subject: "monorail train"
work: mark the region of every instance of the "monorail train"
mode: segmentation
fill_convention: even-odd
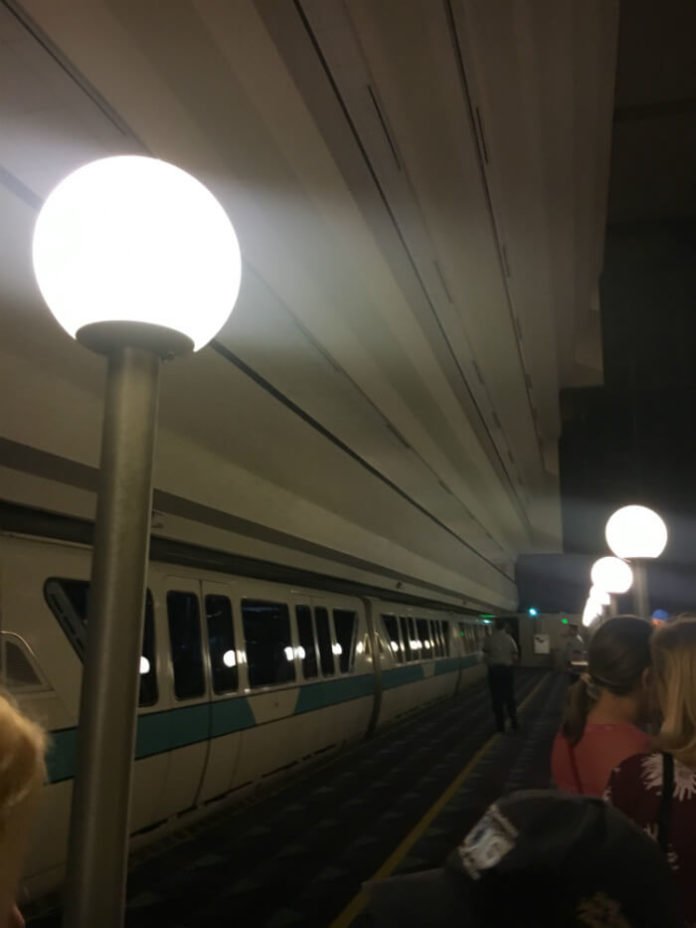
[[[459,687],[481,675],[481,643],[488,630],[486,623],[469,614],[416,601],[390,601],[389,594],[351,595],[327,577],[320,587],[229,573],[215,564],[209,569],[185,554],[159,553],[154,539],[147,585],[131,816],[132,848],[276,782],[284,775],[428,703],[454,694]],[[6,684],[28,712],[43,722],[51,734],[47,784],[26,873],[25,891],[32,898],[57,887],[63,876],[76,748],[76,735],[89,587],[90,545],[3,531],[0,535],[0,604],[3,677]]]

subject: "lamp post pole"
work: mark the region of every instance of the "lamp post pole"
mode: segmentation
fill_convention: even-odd
[[[64,922],[65,928],[120,928],[123,924],[129,829],[129,814],[152,501],[152,477],[157,415],[160,359],[197,350],[209,342],[226,322],[237,300],[241,278],[241,256],[236,234],[222,206],[204,185],[174,165],[146,156],[116,156],[82,166],[58,184],[41,207],[34,232],[32,258],[39,288],[51,311],[68,334],[109,359],[102,437],[100,476],[78,734],[77,766],[72,805]]]
[[[152,475],[156,428],[160,358],[153,352],[143,348],[117,347],[109,356],[102,438],[100,480],[94,544],[88,628],[81,697],[76,781],[73,793],[65,901],[64,925],[68,928],[121,928],[123,923],[128,847],[130,794],[135,735],[152,494]]]
[[[631,562],[634,577],[633,592],[633,597],[635,615],[648,620],[650,616],[650,610],[646,564],[644,559],[634,558]]]

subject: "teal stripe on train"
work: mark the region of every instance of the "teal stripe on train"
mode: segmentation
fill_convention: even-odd
[[[251,728],[256,724],[249,698],[244,696],[236,696],[228,699],[146,714],[139,716],[136,737],[135,757],[141,759],[198,742]],[[298,715],[372,695],[374,691],[375,681],[373,675],[368,674],[306,684],[300,687],[294,713]],[[57,782],[72,778],[76,768],[76,727],[51,733],[52,744],[47,759],[49,782]],[[382,675],[384,690],[425,680],[424,666],[419,663],[385,670]],[[435,675],[455,672],[462,666],[470,666],[478,661],[475,655],[470,658],[455,658],[439,661],[435,665]]]
[[[420,664],[410,664],[387,670],[382,671],[382,683],[385,690],[421,681],[425,678],[424,666]]]
[[[301,714],[370,695],[374,693],[375,679],[372,674],[340,678],[334,681],[322,681],[309,685],[301,686],[295,710],[295,714]]]
[[[435,666],[435,676],[445,674],[472,667],[480,664],[480,658],[478,654],[474,654],[463,657],[457,657],[445,659],[437,662]]]

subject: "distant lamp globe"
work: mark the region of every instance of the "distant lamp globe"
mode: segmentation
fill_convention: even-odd
[[[588,627],[593,623],[598,616],[600,611],[596,603],[590,600],[588,600],[584,608],[582,616],[582,622],[583,626]]]
[[[139,345],[165,355],[200,349],[220,331],[235,305],[241,282],[241,257],[237,238],[228,216],[211,192],[200,182],[178,167],[154,158],[138,156],[117,156],[94,161],[74,171],[58,184],[46,199],[36,222],[33,241],[33,265],[39,289],[57,321],[72,336],[98,351],[109,351],[117,344]]]
[[[619,558],[630,559],[654,559],[661,555],[667,543],[668,535],[666,525],[659,515],[647,507],[638,505],[630,505],[617,510],[609,519],[606,526],[606,539],[610,549]]]
[[[624,561],[616,557],[607,556],[597,560],[591,568],[591,579],[594,586],[611,594],[624,594],[629,590],[633,582],[633,574],[630,566]]]
[[[596,586],[591,587],[589,595],[589,600],[601,607],[610,605],[611,600],[610,595],[607,591],[595,585]]]

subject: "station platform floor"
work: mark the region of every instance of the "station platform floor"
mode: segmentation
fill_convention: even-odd
[[[515,673],[521,732],[501,735],[494,732],[487,687],[483,684],[468,688],[453,699],[437,704],[402,721],[298,778],[271,796],[241,808],[226,811],[136,858],[129,876],[126,928],[225,926],[264,928],[355,928],[365,927],[363,881],[439,866],[496,797],[516,789],[546,787],[549,782],[548,759],[567,684],[564,675],[523,668]],[[59,928],[58,911],[28,919],[29,928]]]

